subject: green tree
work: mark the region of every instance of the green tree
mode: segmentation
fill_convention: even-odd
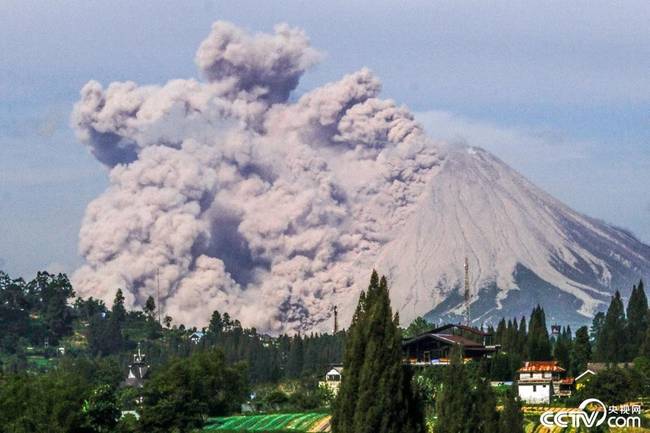
[[[462,354],[458,347],[454,347],[450,356],[450,363],[445,370],[442,386],[439,394],[436,400],[436,410],[437,416],[436,433],[470,433],[475,431],[476,427],[476,418],[468,415],[468,408],[474,407],[474,394],[470,392],[471,388],[467,371],[463,363]]]
[[[611,405],[619,404],[637,398],[642,385],[638,380],[633,370],[614,367],[600,372],[593,377],[587,384],[584,394],[602,401],[606,404]]]
[[[399,318],[392,315],[386,278],[379,279],[377,273],[373,271],[367,293],[361,295],[349,332],[344,359],[343,380],[333,413],[332,426],[334,433],[424,433],[424,421],[421,406],[412,388],[411,372],[402,364],[401,334],[398,327]]]
[[[623,304],[619,291],[616,291],[612,299],[606,314],[603,325],[596,343],[596,359],[602,362],[618,362],[626,360],[626,345],[624,337],[626,328],[626,322]]]
[[[524,419],[521,407],[521,403],[516,394],[515,387],[513,387],[506,395],[504,399],[504,407],[499,419],[499,433],[524,433],[524,426],[523,428]]]
[[[86,321],[90,321],[94,317],[99,314],[105,313],[108,311],[103,301],[98,299],[95,299],[92,297],[87,298],[89,299],[77,298],[74,303],[74,308],[79,319]]]
[[[648,327],[648,328],[645,335],[644,341],[641,346],[640,351],[640,355],[646,357],[650,358],[650,327]]]
[[[528,349],[527,347],[528,360],[551,360],[551,347],[545,317],[545,313],[542,307],[538,305],[532,311],[529,324],[529,330],[527,340]]]
[[[174,359],[159,368],[152,378],[146,383],[143,394],[144,400],[140,422],[142,431],[150,433],[167,433],[173,431],[187,431],[202,427],[205,417],[228,415],[239,409],[246,396],[247,385],[245,368],[241,365],[227,366],[223,352],[216,349],[203,351],[196,351],[189,358]]]
[[[366,310],[367,299],[364,291],[362,291],[349,329],[344,353],[343,364],[347,373],[344,372],[345,379],[341,382],[339,392],[334,407],[334,412],[332,418],[332,429],[334,433],[353,433],[353,423],[359,391],[359,373],[362,369],[365,356],[366,345],[364,340],[363,329],[365,326],[367,311]],[[378,286],[378,277],[375,271],[371,277],[370,287]],[[279,343],[282,344],[282,338]]]
[[[212,314],[211,318],[209,323],[208,332],[214,336],[218,336],[222,333],[224,324],[220,312],[215,310]]]
[[[491,360],[490,367],[490,376],[493,380],[500,381],[508,381],[512,380],[513,373],[513,369],[511,367],[511,359],[512,355],[504,353],[498,352],[493,355]]]
[[[29,314],[30,304],[25,292],[25,284],[22,279],[12,280],[9,275],[0,271],[0,328],[2,331],[0,334],[0,350],[9,353],[16,353],[19,339],[26,336],[33,340],[31,325]]]
[[[643,356],[639,356],[634,359],[634,369],[638,375],[638,382],[642,385],[639,387],[640,391],[640,395],[650,395],[650,358]]]
[[[604,326],[605,318],[605,313],[601,311],[602,312],[597,312],[594,316],[590,330],[590,337],[592,342],[597,342],[600,338],[601,333]]]
[[[633,287],[627,306],[627,331],[625,339],[628,343],[627,351],[628,359],[631,359],[639,355],[641,347],[645,339],[648,328],[648,301],[644,290],[643,281],[640,281],[638,285]]]
[[[496,407],[496,398],[490,386],[489,380],[479,377],[476,384],[474,400],[475,407],[469,415],[475,417],[476,428],[474,431],[478,433],[499,433],[499,416]]]
[[[25,288],[31,299],[35,311],[41,318],[46,330],[46,336],[51,344],[57,343],[59,339],[72,333],[72,324],[74,317],[72,308],[68,305],[70,299],[74,298],[74,292],[70,282],[66,275],[63,274],[53,275],[46,272],[38,272],[36,278],[27,284]]]
[[[91,352],[95,355],[102,355],[104,356],[116,353],[121,350],[124,344],[121,327],[117,320],[112,315],[109,317],[103,315],[99,315],[92,318],[89,323],[88,340],[88,345]]]
[[[290,378],[299,378],[301,375],[304,363],[304,357],[303,342],[300,333],[291,339],[290,346],[287,363],[287,373]]]
[[[571,369],[570,367],[571,374],[575,377],[587,369],[587,365],[591,358],[591,344],[589,338],[588,327],[582,326],[576,332],[571,355]]]
[[[150,296],[146,299],[145,304],[143,310],[146,315],[152,320],[156,319],[155,318],[156,306],[153,296]]]
[[[0,387],[0,431],[10,433],[38,433],[42,432],[63,433],[83,433],[86,419],[81,409],[83,402],[90,394],[89,384],[84,376],[66,368],[62,368],[44,374],[34,375],[21,374],[11,375],[5,379]]]
[[[563,329],[561,333],[556,340],[553,349],[553,358],[558,361],[561,367],[568,371],[571,367],[570,357],[572,345],[571,332],[569,327]]]
[[[101,433],[106,432],[112,432],[117,424],[121,413],[118,407],[114,391],[110,385],[104,384],[94,389],[90,397],[84,402],[82,411],[87,418],[87,424],[93,432]]]
[[[122,290],[118,289],[115,296],[111,310],[112,316],[117,323],[121,326],[126,319],[125,299]]]
[[[527,340],[527,329],[526,320],[525,316],[522,316],[519,327],[517,338],[517,353],[520,357],[520,358],[524,356],[526,348]]]
[[[410,324],[403,334],[405,338],[410,338],[417,335],[427,332],[433,329],[433,325],[424,318],[419,316],[414,320]]]

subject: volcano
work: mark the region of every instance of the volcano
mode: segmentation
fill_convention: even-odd
[[[460,321],[467,311],[464,296],[464,259],[468,259],[470,283],[470,320],[475,324],[494,323],[501,318],[528,315],[534,306],[542,304],[550,321],[575,325],[586,324],[596,311],[606,308],[612,293],[619,288],[625,297],[639,278],[650,273],[650,248],[627,231],[578,213],[542,190],[488,151],[476,147],[450,146],[442,152],[440,165],[430,179],[408,221],[384,247],[374,266],[390,280],[392,301],[405,325],[419,315],[433,321]]]

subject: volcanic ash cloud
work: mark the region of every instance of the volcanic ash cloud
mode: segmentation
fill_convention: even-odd
[[[124,289],[128,304],[138,307],[160,287],[162,309],[180,323],[204,325],[214,310],[227,311],[247,325],[273,332],[322,328],[333,303],[356,299],[356,278],[367,273],[379,250],[406,219],[438,161],[436,150],[408,110],[378,96],[382,84],[365,68],[303,95],[295,102],[288,101],[302,74],[322,57],[301,30],[278,24],[273,34],[251,34],[227,22],[216,22],[195,56],[202,79],[174,79],[163,85],[140,86],[132,82],[114,82],[105,87],[93,80],[86,84],[70,118],[78,138],[110,172],[110,187],[87,207],[80,234],[80,251],[86,262],[72,277],[79,294],[111,301],[118,286]]]

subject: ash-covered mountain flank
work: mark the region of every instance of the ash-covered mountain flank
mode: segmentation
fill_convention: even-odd
[[[478,148],[452,147],[445,152],[440,168],[431,178],[421,197],[415,210],[399,234],[385,246],[377,262],[377,268],[388,275],[392,285],[393,301],[406,320],[418,315],[424,315],[432,320],[459,320],[464,314],[464,256],[470,261],[471,317],[476,324],[527,314],[538,303],[544,306],[550,319],[565,324],[585,323],[596,310],[605,308],[613,291],[620,288],[625,295],[637,280],[650,272],[650,248],[625,231],[578,213],[538,188],[489,152]]]
[[[148,296],[161,292],[161,310],[181,323],[204,326],[215,309],[240,319],[244,325],[270,332],[330,329],[332,306],[337,304],[346,323],[373,267],[389,276],[392,297],[404,323],[424,313],[439,319],[459,312],[464,257],[469,257],[474,295],[472,309],[476,321],[528,313],[537,302],[549,307],[546,314],[571,322],[589,316],[617,288],[624,289],[650,269],[650,249],[625,232],[579,214],[548,196],[493,156],[480,149],[452,146],[430,140],[407,108],[380,97],[381,82],[365,68],[300,95],[294,94],[302,75],[322,57],[301,30],[278,24],[273,34],[252,34],[227,22],[216,22],[194,58],[203,79],[173,79],[162,85],[139,85],[133,82],[86,83],[70,119],[79,139],[110,172],[110,187],[88,205],[80,233],[80,251],[85,263],[72,277],[79,295],[98,297],[110,303],[118,287],[124,289],[128,306],[143,305]]]

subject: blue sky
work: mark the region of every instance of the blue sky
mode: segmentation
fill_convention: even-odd
[[[463,141],[490,149],[543,188],[579,211],[629,229],[645,242],[650,242],[650,28],[650,7],[645,1],[611,2],[586,1],[562,2],[517,2],[247,1],[47,1],[5,0],[0,5],[0,267],[15,275],[30,276],[39,269],[72,271],[78,265],[77,234],[86,204],[107,187],[107,173],[76,140],[68,125],[68,115],[82,85],[92,78],[104,83],[130,79],[143,84],[196,76],[193,55],[215,19],[227,20],[255,31],[268,31],[279,21],[304,28],[317,48],[325,52],[325,60],[303,78],[298,93],[368,65],[384,82],[383,95],[410,106],[433,137]]]

